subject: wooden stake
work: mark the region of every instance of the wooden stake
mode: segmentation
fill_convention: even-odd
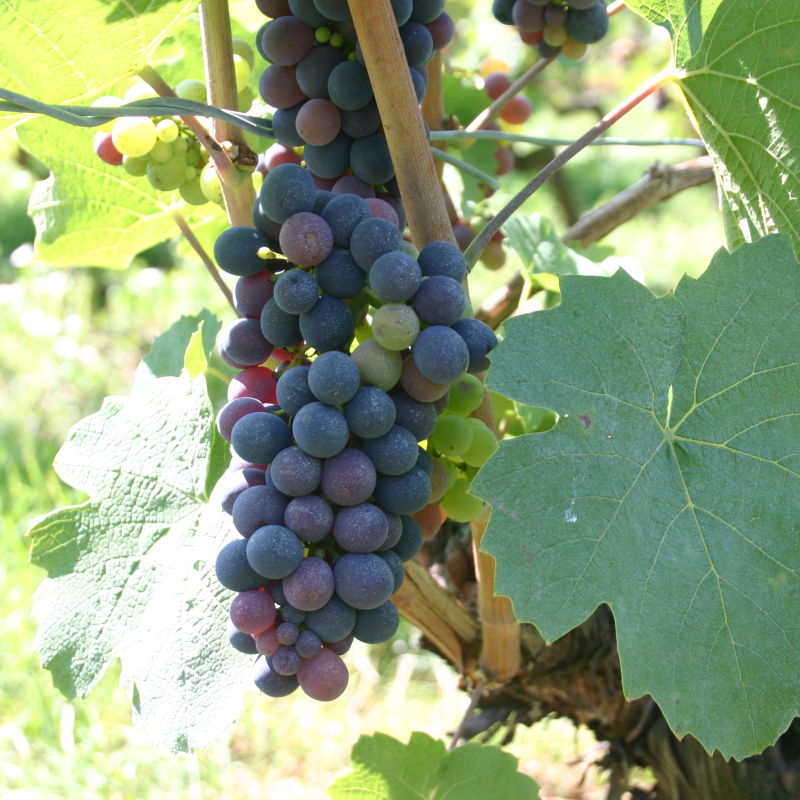
[[[425,133],[422,114],[418,105],[390,0],[350,0],[349,4],[378,105],[415,245],[420,249],[432,241],[443,240],[456,244],[444,203],[439,180]],[[477,549],[486,524],[473,523],[473,538],[476,542],[476,569],[480,574],[478,584],[480,613],[485,620],[481,666],[493,680],[507,680],[516,673],[519,660],[519,628],[507,599],[494,597],[494,559]],[[411,577],[419,572],[413,561],[406,564],[406,583],[396,598],[401,613],[424,630],[433,641],[437,641],[436,620],[430,617],[430,605],[423,605],[420,593],[414,594],[415,581]],[[457,640],[448,624],[449,640],[439,634],[437,646],[457,665],[463,665],[463,655],[455,655]],[[473,415],[481,419],[497,433],[489,395],[485,392],[483,405]],[[434,96],[426,107],[430,110],[438,102]]]

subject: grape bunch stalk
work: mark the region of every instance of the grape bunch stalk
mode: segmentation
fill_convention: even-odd
[[[153,187],[164,192],[179,191],[181,198],[190,205],[200,206],[212,202],[222,206],[223,196],[219,177],[206,149],[178,117],[125,116],[110,120],[99,127],[94,139],[94,151],[102,161],[112,166],[121,166],[130,177],[145,177]],[[254,96],[248,84],[255,62],[255,52],[245,40],[233,39],[235,77],[239,94],[239,108],[246,111],[252,106]],[[157,93],[145,82],[139,81],[129,88],[124,97],[104,96],[94,101],[91,106],[111,108],[136,101],[157,97]],[[207,103],[207,86],[197,79],[187,79],[177,84],[175,91],[178,98]]]
[[[229,385],[228,402],[218,416],[218,432],[231,444],[232,462],[214,492],[242,538],[225,545],[215,567],[221,584],[234,593],[228,637],[233,648],[255,656],[255,684],[267,696],[285,696],[299,687],[316,700],[335,700],[347,687],[348,671],[341,658],[355,638],[368,643],[384,642],[398,630],[399,612],[390,598],[404,582],[403,562],[413,558],[446,516],[467,522],[481,512],[483,503],[468,493],[471,477],[498,447],[493,432],[470,414],[483,402],[483,385],[475,375],[486,370],[497,339],[489,326],[466,316],[466,261],[457,246],[438,240],[419,251],[401,235],[407,224],[390,156],[346,2],[322,0],[256,0],[263,13],[274,17],[257,34],[258,51],[272,63],[261,77],[261,97],[276,109],[272,123],[279,144],[259,166],[265,176],[253,209],[254,228],[236,225],[219,235],[213,252],[220,269],[238,277],[233,298],[241,317],[221,331],[217,346],[224,361],[241,370]],[[421,67],[453,34],[441,0],[398,0],[393,5],[412,75],[420,75],[419,100],[423,94]]]

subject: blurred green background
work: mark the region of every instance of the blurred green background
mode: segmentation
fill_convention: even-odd
[[[333,777],[348,768],[350,748],[360,733],[384,731],[405,740],[413,728],[441,738],[456,727],[467,703],[455,673],[442,660],[419,649],[418,633],[405,623],[395,640],[381,647],[355,647],[347,657],[353,678],[344,698],[327,707],[298,695],[278,701],[248,693],[241,723],[231,727],[223,740],[194,756],[174,756],[152,747],[145,734],[132,728],[129,698],[118,688],[119,668],[114,665],[88,700],[67,703],[55,690],[32,648],[37,623],[30,616],[33,594],[44,573],[28,565],[24,533],[34,516],[85,499],[58,480],[50,465],[71,424],[98,409],[104,396],[129,393],[135,368],[155,337],[183,313],[195,313],[205,305],[228,322],[233,314],[199,262],[183,258],[171,241],[141,254],[128,270],[120,272],[79,267],[55,270],[33,257],[34,230],[25,210],[34,182],[48,176],[46,168],[18,149],[13,133],[0,138],[0,596],[0,795],[11,798],[192,798],[272,798],[283,800],[322,798]],[[610,36],[579,63],[558,61],[527,91],[535,110],[524,131],[549,136],[575,137],[669,60],[667,34],[625,11],[613,19]],[[699,275],[725,240],[713,185],[687,191],[630,222],[602,242],[605,251],[639,264],[651,288],[659,294],[672,288],[684,273]],[[557,186],[548,185],[526,204],[525,211],[548,214],[562,231],[577,217],[639,180],[655,161],[674,164],[700,155],[696,148],[609,147],[587,150],[564,170]],[[520,757],[520,768],[541,782],[544,797],[595,800],[605,797],[601,776],[590,765],[603,751],[590,734],[557,719],[517,733],[509,750]],[[513,32],[489,18],[490,3],[450,0],[447,11],[457,20],[457,39],[446,52],[448,67],[472,78],[482,57],[501,53],[517,76],[536,56]],[[639,137],[694,136],[678,95],[669,87],[641,105],[613,130],[612,135]],[[541,158],[534,147],[515,147],[519,166],[487,204],[494,210],[534,175]],[[515,275],[518,265],[512,256],[498,273],[478,268],[470,280],[474,304]],[[248,2],[231,3],[238,18],[251,28],[260,22]],[[211,376],[212,394],[223,397],[224,382]],[[218,358],[212,366],[231,374]]]

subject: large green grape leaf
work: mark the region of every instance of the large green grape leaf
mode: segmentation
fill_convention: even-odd
[[[793,0],[684,0],[630,0],[627,4],[651,20],[667,27],[672,34],[678,83],[690,113],[713,158],[720,186],[745,240],[751,241],[749,220],[761,235],[776,231],[790,235],[796,252],[800,254],[800,177],[798,171],[800,144],[800,108],[797,91],[800,75],[800,4]]]
[[[333,800],[447,800],[539,800],[538,787],[533,779],[517,771],[517,758],[497,747],[468,743],[448,753],[443,742],[420,732],[413,732],[407,745],[385,734],[377,733],[372,736],[361,736],[352,751],[353,771],[335,781],[327,792]]]
[[[56,0],[1,0],[0,5],[0,29],[3,33],[3,44],[0,50],[0,87],[20,93],[44,102],[57,104],[82,102],[106,91],[116,83],[137,73],[151,60],[159,44],[174,31],[198,4],[198,0],[78,0],[67,3]],[[30,118],[26,114],[0,114],[0,131]]]
[[[720,250],[701,279],[684,278],[674,293],[658,299],[620,270],[612,278],[564,277],[560,308],[517,317],[506,323],[507,337],[492,354],[491,389],[522,403],[551,408],[563,417],[553,430],[505,441],[476,477],[471,490],[494,508],[482,547],[497,559],[497,593],[511,597],[518,619],[534,623],[550,642],[583,621],[603,602],[614,611],[626,696],[653,695],[677,735],[693,734],[707,748],[739,759],[759,752],[774,741],[800,711],[800,439],[800,267],[786,236],[772,235],[730,253]]]
[[[94,154],[92,130],[73,127],[50,119],[38,118],[27,123],[19,129],[20,144],[52,169],[51,176],[36,185],[30,200],[29,210],[36,228],[35,248],[38,258],[57,266],[96,266],[125,269],[139,252],[176,234],[177,228],[171,213],[175,211],[182,214],[198,234],[206,227],[216,229],[225,218],[223,209],[212,203],[197,207],[186,204],[177,192],[158,192],[145,177],[131,177],[122,168],[106,164]]]
[[[57,687],[69,698],[88,695],[115,656],[122,659],[123,681],[132,689],[135,717],[157,741],[176,751],[203,747],[238,716],[242,695],[249,682],[249,658],[227,646],[225,631],[230,593],[216,581],[214,565],[218,548],[235,535],[229,517],[208,500],[210,472],[213,468],[214,418],[203,375],[192,381],[186,376],[157,378],[146,391],[107,399],[100,411],[75,425],[56,459],[55,469],[66,482],[91,496],[81,505],[59,509],[36,521],[29,532],[32,562],[49,573],[36,592],[33,613],[40,621],[34,646]]]

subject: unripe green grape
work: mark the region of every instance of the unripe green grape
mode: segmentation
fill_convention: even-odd
[[[399,351],[411,346],[416,340],[420,331],[420,324],[418,316],[411,307],[403,304],[385,304],[373,314],[372,331],[375,338],[382,346],[390,350]]]
[[[186,181],[191,181],[195,179],[198,175],[198,170],[194,167],[186,166],[184,173]]]
[[[189,143],[186,137],[179,137],[171,143],[173,150],[173,155],[186,155],[189,150]]]
[[[199,181],[204,196],[210,201],[221,205],[223,202],[223,196],[222,187],[216,170],[212,164],[208,164],[201,173]]]
[[[468,450],[472,443],[473,437],[473,430],[464,418],[451,414],[445,414],[438,419],[436,427],[429,440],[440,454],[450,457],[459,456]]]
[[[250,64],[241,56],[235,53],[233,56],[235,76],[237,92],[243,91],[248,84],[252,71]]]
[[[464,523],[472,521],[480,515],[483,509],[483,501],[478,498],[468,494],[470,482],[464,478],[459,478],[452,489],[446,492],[440,503],[443,510],[453,521]]]
[[[370,323],[365,319],[355,327],[355,337],[358,341],[360,343],[372,338],[374,335]]]
[[[165,141],[157,140],[150,152],[150,159],[154,161],[164,163],[174,156],[174,152],[172,146]]]
[[[471,484],[480,469],[477,467],[466,465],[463,471],[463,474],[469,482],[471,486]]]
[[[148,84],[144,82],[138,82],[132,86],[125,92],[124,99],[124,103],[127,104],[138,100],[149,99],[158,97],[157,92]]]
[[[484,423],[479,426],[472,426],[473,440],[471,446],[460,456],[468,466],[479,468],[498,450],[498,444],[495,435]]]
[[[175,92],[179,98],[205,103],[207,102],[207,92],[206,85],[200,81],[192,79],[189,79],[179,82],[175,87]]]
[[[185,182],[185,175],[186,163],[182,156],[173,156],[165,162],[149,161],[147,168],[147,175],[148,179],[153,186],[162,191],[172,191],[179,188]]]
[[[332,36],[331,32],[329,28],[323,26],[316,29],[315,34],[316,41],[322,44],[329,42]]]
[[[233,53],[243,58],[250,65],[251,71],[254,67],[255,59],[255,55],[253,50],[249,43],[243,39],[233,38],[232,41],[232,45]]]
[[[388,392],[396,385],[400,378],[402,370],[402,359],[399,352],[389,350],[381,346],[375,338],[371,338],[362,343],[352,352],[351,357],[359,369],[362,381],[366,384]]]
[[[465,417],[481,405],[484,391],[482,382],[472,374],[466,373],[449,386],[449,401],[446,409],[455,414]]]
[[[242,91],[238,93],[238,99],[239,111],[246,114],[251,108],[255,99],[255,95],[253,91],[249,86],[246,86]]]
[[[150,152],[157,140],[155,125],[149,117],[123,117],[116,121],[112,130],[112,140],[117,150],[124,155],[139,157],[143,156]]]
[[[551,25],[545,25],[543,32],[543,40],[552,47],[557,47],[563,45],[566,41],[568,37],[568,34],[566,25],[553,26]]]
[[[123,99],[113,96],[104,96],[97,99],[91,103],[91,107],[100,107],[104,108],[117,107],[123,104]],[[113,118],[104,123],[94,130],[107,133],[111,133],[117,118]]]
[[[446,458],[439,459],[446,469],[448,476],[448,482],[446,491],[450,490],[454,487],[459,476],[458,470],[455,464],[450,460]]]
[[[199,206],[204,205],[209,202],[201,187],[199,176],[193,180],[186,180],[180,187],[179,191],[183,200],[189,204],[195,206]]]
[[[170,119],[163,119],[156,125],[157,135],[160,141],[171,143],[175,141],[178,137],[179,133],[179,128],[175,121]]]
[[[467,423],[474,427],[485,427],[485,423],[481,420],[475,417],[467,417],[466,419]]]
[[[201,163],[201,157],[199,152],[196,148],[192,147],[187,150],[185,154],[185,158],[187,165],[196,167],[200,167]]]
[[[404,240],[402,246],[403,252],[411,256],[412,258],[417,259],[420,253],[419,249],[412,243]]]
[[[336,48],[340,47],[345,43],[345,38],[340,32],[336,32],[331,35],[330,41],[330,45]]]
[[[147,160],[142,158],[137,158],[129,156],[123,156],[123,167],[128,174],[134,177],[140,177],[146,175],[147,167]]]

